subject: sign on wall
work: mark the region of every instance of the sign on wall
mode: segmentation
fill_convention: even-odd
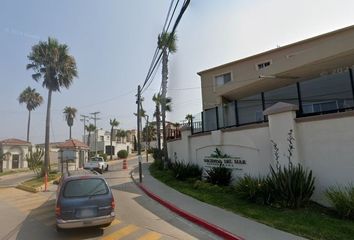
[[[204,157],[203,162],[204,167],[210,168],[215,167],[217,167],[221,165],[227,168],[229,168],[235,170],[243,170],[239,167],[246,164],[246,160],[241,158],[242,157],[232,157],[226,154],[223,154],[217,147],[214,152],[214,153],[209,156]]]

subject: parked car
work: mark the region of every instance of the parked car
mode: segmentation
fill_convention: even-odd
[[[84,164],[84,169],[88,169],[98,171],[101,173],[103,173],[103,171],[108,171],[108,167],[109,167],[107,162],[101,157],[95,156],[97,157],[92,157],[88,162]]]
[[[62,229],[88,227],[91,226],[105,227],[109,226],[115,217],[115,201],[111,190],[104,178],[89,171],[85,170],[79,170],[70,172],[61,177],[57,190],[55,213],[56,213],[56,223],[57,231],[61,231]]]

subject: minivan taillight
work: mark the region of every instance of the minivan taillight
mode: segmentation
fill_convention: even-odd
[[[55,209],[55,213],[57,217],[60,217],[61,213],[61,209],[59,205],[57,205]]]
[[[111,205],[111,206],[114,211],[115,207],[115,202],[114,198],[112,198]]]

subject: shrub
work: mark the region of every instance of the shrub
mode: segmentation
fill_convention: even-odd
[[[184,180],[188,178],[195,178],[200,179],[202,174],[202,170],[197,164],[193,164],[187,163],[187,164],[182,161],[174,161],[176,162],[172,162],[169,167],[173,174],[176,179],[180,180]]]
[[[354,187],[353,185],[349,185],[345,187],[334,186],[329,188],[326,192],[326,195],[335,209],[336,211],[341,217],[354,219]]]
[[[270,170],[270,174],[267,178],[267,181],[272,192],[275,201],[283,207],[293,208],[297,208],[307,205],[315,189],[314,184],[314,178],[311,170],[309,171],[305,169],[299,164],[295,166],[293,164],[289,164],[288,167],[284,166],[283,168],[279,167],[275,171],[271,165]]]
[[[153,158],[156,160],[162,160],[163,155],[164,155],[162,150],[160,150],[157,148],[152,148]]]
[[[125,150],[120,150],[120,152],[119,150],[117,154],[118,158],[127,158],[128,156],[128,152]]]
[[[26,159],[26,160],[28,163],[28,168],[34,172],[38,177],[42,176],[44,173],[44,171],[42,171],[43,165],[43,161],[42,159],[44,155],[44,150],[42,149],[37,148],[35,152],[31,151],[25,155]]]
[[[249,175],[246,175],[238,180],[235,186],[235,190],[239,198],[250,201],[251,202],[256,202],[264,204],[271,204],[272,200],[271,198],[272,196],[271,191],[267,178],[261,177],[253,177]]]
[[[104,159],[104,161],[107,161],[107,154],[103,153],[101,153],[98,155]]]
[[[206,170],[207,176],[206,175],[206,180],[211,183],[214,184],[222,186],[228,186],[230,183],[232,179],[231,172],[232,174],[232,170],[225,167],[221,164],[217,167],[214,167],[210,169]]]

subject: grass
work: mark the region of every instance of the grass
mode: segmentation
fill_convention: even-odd
[[[231,187],[226,187],[210,186],[205,184],[197,187],[195,187],[194,181],[178,181],[172,176],[169,171],[161,171],[155,168],[151,164],[150,169],[151,174],[160,181],[181,192],[202,201],[231,211],[238,214],[255,220],[275,228],[289,232],[293,234],[311,239],[322,240],[328,240],[353,239],[354,233],[354,222],[349,220],[339,219],[332,211],[312,202],[308,207],[296,210],[290,209],[280,209],[263,205],[253,204],[238,198]]]
[[[27,169],[19,169],[17,170],[11,170],[3,172],[0,173],[0,177],[2,176],[14,174],[22,172],[27,172],[31,170]]]
[[[44,183],[44,177],[35,177],[22,183],[22,185],[33,188],[36,188],[42,186]],[[48,176],[48,182],[53,180],[60,176],[60,173],[50,173]]]

